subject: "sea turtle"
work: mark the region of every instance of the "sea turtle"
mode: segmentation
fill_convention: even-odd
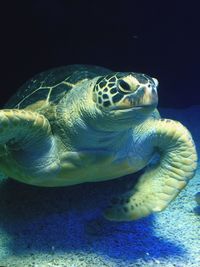
[[[69,66],[50,70],[37,75],[23,85],[21,89],[17,92],[0,112],[0,170],[8,176],[22,182],[32,185],[50,187],[67,186],[87,182],[93,182],[113,179],[136,172],[147,166],[145,171],[131,190],[115,199],[105,212],[105,217],[111,220],[133,220],[164,209],[177,195],[194,175],[197,164],[197,156],[194,143],[188,130],[179,122],[168,119],[161,119],[159,113],[156,108],[158,100],[157,92],[158,80],[144,74],[129,72],[115,72],[101,67],[84,65],[71,65]],[[152,164],[153,155],[157,155],[157,161]]]

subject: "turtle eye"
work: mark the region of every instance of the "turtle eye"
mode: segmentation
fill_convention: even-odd
[[[118,91],[123,94],[131,93],[131,89],[130,85],[126,82],[124,80],[120,79],[119,81],[118,79],[117,87]]]

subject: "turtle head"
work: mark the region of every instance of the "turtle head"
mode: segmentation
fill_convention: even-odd
[[[144,121],[153,111],[156,107],[158,102],[158,98],[157,91],[158,83],[157,79],[149,77],[148,75],[130,72],[128,73],[114,73],[110,75],[103,76],[99,78],[93,88],[93,100],[95,103],[97,108],[104,114],[104,118],[109,116],[109,121],[113,120],[114,121],[118,120],[118,125],[126,124],[127,126]]]
[[[158,81],[154,78],[152,78],[144,74],[132,73],[117,73],[113,75],[108,75],[104,77],[100,77],[97,81],[94,87],[93,91],[94,93],[93,98],[97,105],[101,110],[113,110],[128,109],[133,108],[131,109],[142,107],[156,106],[158,101],[157,92]]]

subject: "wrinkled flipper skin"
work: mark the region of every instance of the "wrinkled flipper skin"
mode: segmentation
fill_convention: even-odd
[[[29,182],[33,176],[37,177],[40,172],[44,172],[52,162],[54,159],[50,158],[52,147],[52,138],[51,129],[50,125],[48,121],[44,116],[34,112],[24,110],[12,109],[5,109],[0,111],[0,170],[6,175],[13,178],[26,183],[30,183]],[[45,161],[41,159],[45,159]]]
[[[105,216],[107,219],[119,221],[128,221],[138,219],[146,216],[154,212],[158,212],[164,210],[168,205],[186,185],[190,179],[194,176],[197,165],[197,155],[194,143],[190,134],[186,128],[180,123],[172,120],[164,119],[160,119],[158,120],[152,121],[151,129],[146,128],[146,131],[151,131],[149,137],[153,147],[160,155],[160,160],[156,165],[149,167],[141,177],[135,187],[130,191],[112,201],[112,205],[105,212]]]

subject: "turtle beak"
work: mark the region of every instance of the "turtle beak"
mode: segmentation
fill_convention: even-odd
[[[141,86],[134,92],[125,96],[124,97],[116,106],[121,109],[139,108],[146,107],[151,107],[155,108],[156,107],[158,103],[158,99],[157,90],[158,80],[157,82],[156,78],[154,82],[155,84],[151,86],[146,85],[148,86],[143,85]]]
[[[157,86],[153,86],[151,87],[145,87],[144,91],[144,95],[143,96],[140,100],[143,104],[145,106],[157,106],[158,102]]]

